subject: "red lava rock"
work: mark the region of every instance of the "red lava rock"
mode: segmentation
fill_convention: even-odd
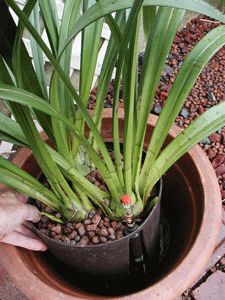
[[[114,235],[115,233],[116,232],[112,229],[114,228],[108,228],[108,232],[110,235]]]
[[[63,231],[65,234],[70,234],[72,231],[72,229],[67,227],[65,227],[64,226]]]
[[[222,144],[225,145],[225,133],[221,133],[222,140]]]
[[[91,231],[95,231],[97,226],[96,224],[91,224],[86,226],[86,230],[90,232]]]
[[[69,245],[70,243],[70,239],[68,237],[64,237],[63,242],[64,240],[64,243]]]
[[[86,231],[84,227],[85,226],[82,226],[78,228],[78,232],[80,236],[81,236],[85,235]]]
[[[100,230],[100,236],[106,237],[107,235],[108,237],[108,232],[106,228],[104,228]]]
[[[103,228],[104,228],[104,221],[102,220],[98,223],[98,227]]]
[[[225,162],[225,154],[219,154],[213,159],[212,164],[215,169],[216,168]]]
[[[94,231],[90,231],[88,232],[87,233],[88,237],[92,239],[95,235],[95,232]]]
[[[216,151],[214,149],[210,148],[209,148],[207,152],[207,154],[210,160],[211,159],[212,159],[216,157]]]
[[[199,106],[201,107],[198,107],[198,113],[201,114],[205,112],[205,110],[203,106]]]
[[[225,173],[225,165],[223,164],[224,165],[220,165],[220,166],[216,168],[215,173],[216,171],[217,176],[221,175]]]
[[[168,92],[161,92],[160,94],[160,98],[161,100],[165,100],[168,96]]]
[[[112,227],[115,231],[117,227],[117,222],[115,221],[114,220],[111,224]]]
[[[62,228],[60,224],[59,224],[55,226],[54,226],[51,228],[52,232],[57,233],[55,234],[60,234],[62,232]]]
[[[222,199],[225,199],[225,190],[222,190],[221,193]]]
[[[119,239],[123,237],[124,236],[122,231],[118,231],[117,233],[116,231],[116,238]]]
[[[106,243],[107,242],[107,238],[102,236],[99,238],[101,243]]]
[[[110,227],[110,222],[108,222],[104,221],[104,226],[108,228]]]
[[[99,244],[100,241],[98,236],[94,236],[92,239],[92,243],[95,244]]]
[[[80,222],[81,223],[76,223],[75,226],[76,229],[78,229],[84,225]]]
[[[81,241],[79,240],[81,239],[79,235],[78,235],[73,239],[77,242]]]
[[[67,236],[71,239],[74,239],[77,235],[78,234],[77,231],[74,231],[72,232]]]
[[[124,226],[122,223],[123,222],[118,222],[117,224],[117,228],[121,230],[123,230]],[[140,220],[139,223],[142,221],[139,219]]]
[[[79,245],[84,246],[88,245],[89,241],[89,238],[87,236],[83,236],[80,241],[79,244]]]
[[[97,224],[99,223],[101,219],[100,215],[96,214],[92,219],[92,223]]]
[[[110,234],[109,237],[110,240],[116,240],[116,238],[115,234]]]
[[[209,138],[211,142],[220,142],[221,140],[221,135],[217,133],[213,133],[215,134],[212,134]]]
[[[85,219],[83,223],[86,225],[88,225],[92,223],[91,219],[86,219],[86,221]]]

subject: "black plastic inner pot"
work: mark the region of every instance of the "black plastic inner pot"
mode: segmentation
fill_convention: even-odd
[[[33,229],[38,236],[44,240],[52,254],[61,261],[69,266],[66,271],[67,275],[69,273],[78,279],[78,285],[88,290],[98,289],[102,291],[102,287],[106,290],[106,294],[110,290],[131,291],[145,286],[148,281],[149,276],[152,277],[162,253],[160,250],[160,213],[162,186],[162,179],[156,185],[153,192],[158,195],[159,199],[157,203],[150,213],[145,212],[142,216],[142,223],[137,226],[137,230],[133,231],[128,231],[126,236],[116,241],[110,243],[81,247],[83,246],[73,246],[67,245],[47,237],[34,227]],[[112,143],[107,143],[108,149],[112,148]],[[63,264],[59,269],[64,269]],[[147,209],[149,204],[146,205]]]
[[[56,289],[60,292],[67,293],[76,297],[78,292],[83,290],[85,294],[90,293],[94,296],[95,295],[111,296],[128,294],[149,286],[165,277],[177,267],[192,247],[200,228],[202,218],[204,202],[204,194],[201,182],[199,176],[196,176],[196,168],[193,162],[188,155],[184,155],[163,177],[163,189],[161,205],[163,217],[161,221],[161,228],[160,239],[161,249],[160,258],[154,271],[150,276],[144,280],[140,277],[136,278],[134,284],[127,284],[123,281],[124,284],[109,286],[106,281],[97,282],[94,276],[91,281],[78,275],[74,271],[58,261],[54,256],[49,253],[38,253],[18,248],[18,252],[33,274],[46,284]]]

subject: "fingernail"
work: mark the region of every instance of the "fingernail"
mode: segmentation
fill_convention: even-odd
[[[43,252],[47,250],[47,247],[45,246],[43,246],[41,250],[42,252],[43,250]]]

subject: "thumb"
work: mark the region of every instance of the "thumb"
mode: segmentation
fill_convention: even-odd
[[[25,204],[26,208],[26,213],[24,217],[24,220],[22,221],[31,221],[35,223],[39,221],[40,221],[41,217],[40,213],[37,208],[32,205],[28,204]]]

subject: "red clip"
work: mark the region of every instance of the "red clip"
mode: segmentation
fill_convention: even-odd
[[[121,203],[124,205],[130,205],[131,203],[131,197],[127,194],[126,194],[122,196],[121,199]]]

